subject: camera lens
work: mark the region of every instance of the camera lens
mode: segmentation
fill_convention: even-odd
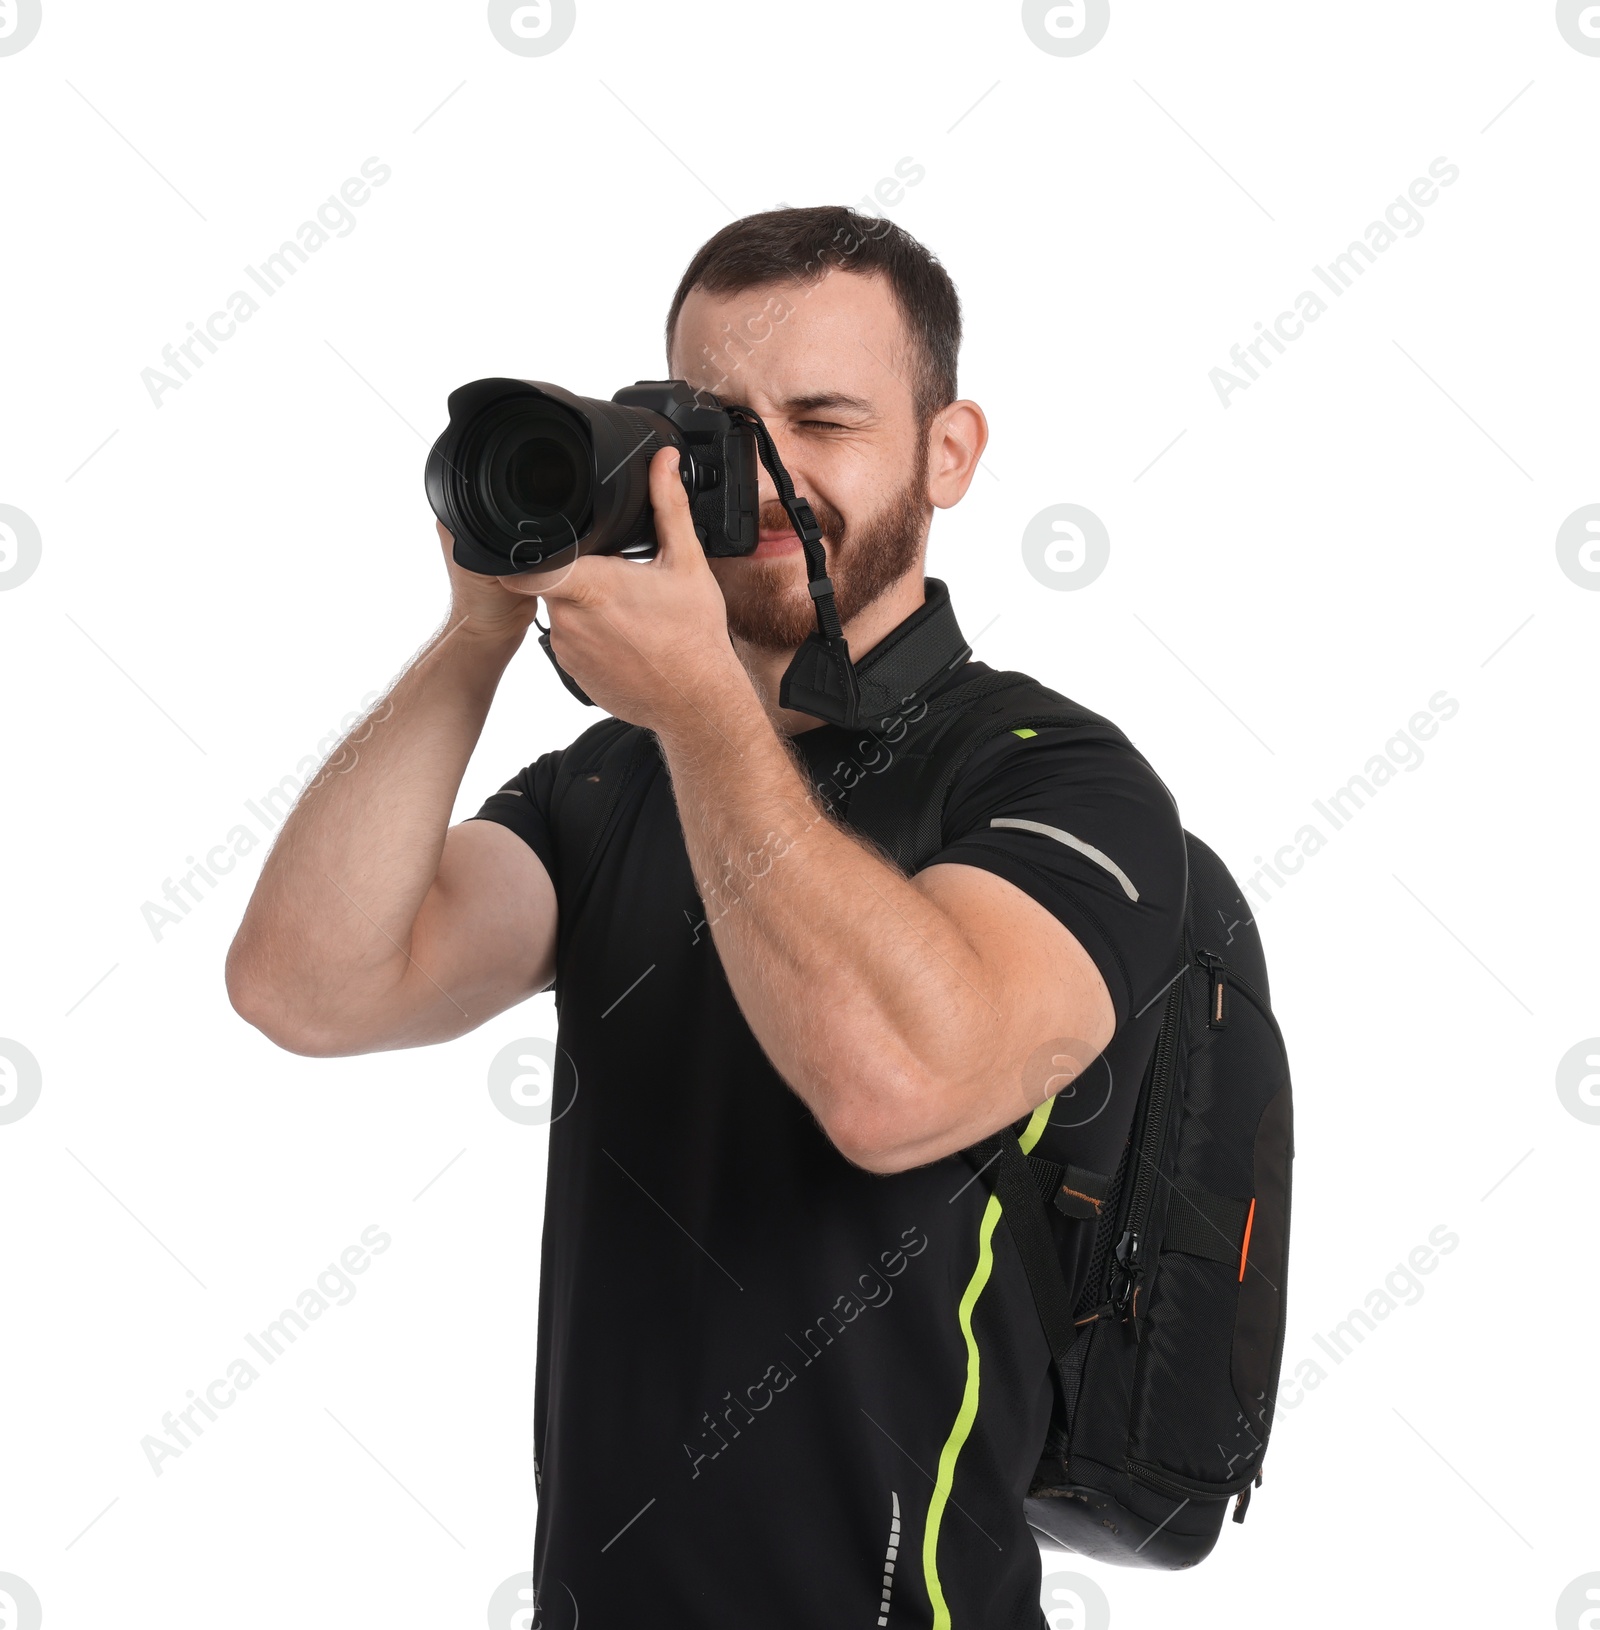
[[[560,512],[570,506],[578,484],[578,470],[566,447],[548,435],[540,434],[528,438],[509,452],[506,472],[507,492],[512,504],[532,514]]]
[[[551,400],[525,396],[500,399],[470,427],[462,453],[472,512],[482,540],[514,567],[527,567],[575,542],[590,527],[592,453],[587,435],[570,410]]]

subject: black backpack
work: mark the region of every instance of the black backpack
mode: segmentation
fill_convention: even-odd
[[[1292,1149],[1292,1102],[1286,1047],[1272,1012],[1261,942],[1234,878],[1211,849],[1186,832],[1189,871],[1182,974],[1172,984],[1118,1171],[1090,1176],[1073,1168],[1073,1186],[1096,1195],[1096,1231],[1087,1285],[1076,1309],[1070,1305],[1061,1252],[1065,1231],[1049,1209],[1064,1176],[1061,1165],[1024,1153],[1017,1135],[1027,1119],[963,1152],[996,1193],[1025,1267],[1054,1360],[1056,1408],[1023,1508],[1043,1545],[1133,1567],[1183,1568],[1205,1559],[1216,1542],[1230,1497],[1242,1522],[1270,1434],[1284,1344]],[[1107,725],[1101,718],[1023,674],[987,670],[934,698],[880,773],[866,776],[851,790],[846,820],[912,872],[939,850],[945,801],[958,768],[984,743],[1018,728]]]

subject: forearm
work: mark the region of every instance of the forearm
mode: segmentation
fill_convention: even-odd
[[[970,1092],[965,1076],[1000,1020],[999,1010],[985,993],[982,964],[953,921],[874,848],[820,813],[815,794],[748,685],[735,679],[700,698],[699,710],[659,734],[667,761],[694,876],[700,881],[706,920],[741,1010],[779,1071],[844,1151],[872,1149],[909,1120],[937,1126],[946,1096],[953,1120]]]
[[[354,994],[376,989],[397,977],[405,962],[417,913],[435,878],[453,805],[503,670],[518,646],[519,638],[487,639],[450,620],[430,639],[383,699],[347,735],[304,789],[276,838],[228,956],[229,993],[310,1020]]]

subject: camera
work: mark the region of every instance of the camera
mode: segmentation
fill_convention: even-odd
[[[817,626],[794,656],[780,683],[780,705],[853,726],[860,710],[860,687],[839,620],[820,527],[806,498],[797,494],[761,415],[677,380],[636,382],[607,400],[579,396],[547,382],[492,377],[461,386],[448,397],[449,423],[430,451],[424,472],[428,503],[452,537],[455,563],[481,575],[507,577],[596,553],[650,559],[658,547],[648,481],[651,459],[664,446],[675,446],[695,533],[708,557],[749,556],[759,542],[759,462],[769,472],[786,515],[801,542]],[[550,630],[535,621],[545,653],[568,691],[587,706],[594,704],[556,659]]]
[[[708,556],[741,556],[754,551],[759,533],[758,443],[749,410],[724,408],[716,397],[679,380],[641,381],[606,400],[583,397],[546,382],[491,377],[462,386],[448,398],[449,423],[430,451],[424,475],[428,502],[453,538],[456,564],[483,575],[506,576],[540,568],[558,557],[607,552],[636,557],[653,555],[657,543],[649,487],[649,461],[662,446],[675,446],[696,534]]]

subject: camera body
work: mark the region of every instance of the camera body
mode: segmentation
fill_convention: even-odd
[[[510,576],[598,552],[648,558],[658,546],[649,491],[649,461],[662,446],[675,446],[696,534],[708,556],[741,556],[755,550],[759,531],[759,471],[757,439],[746,417],[731,415],[714,396],[681,380],[642,381],[621,390],[609,401],[579,396],[547,382],[490,377],[460,387],[448,397],[449,424],[431,449],[424,474],[428,502],[454,539],[454,561],[482,575]]]

